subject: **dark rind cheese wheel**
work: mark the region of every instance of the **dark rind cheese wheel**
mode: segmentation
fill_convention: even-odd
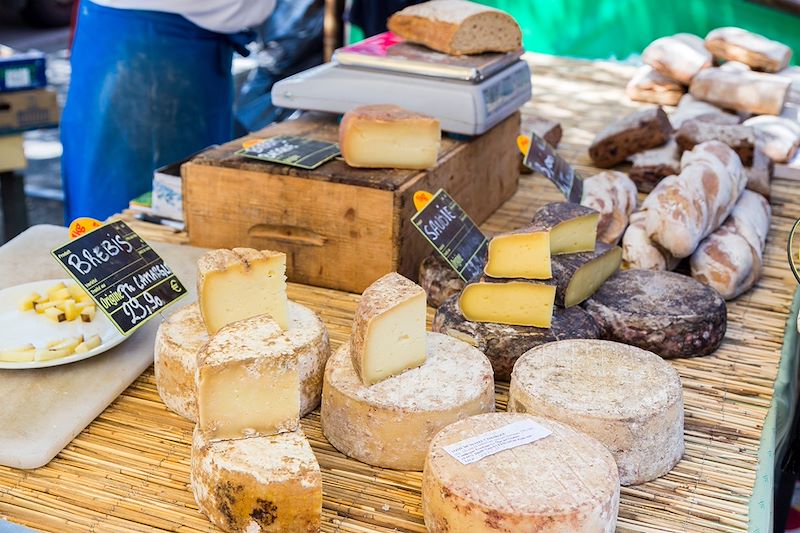
[[[451,268],[438,253],[434,253],[425,258],[420,265],[419,272],[419,283],[425,291],[427,295],[427,302],[430,307],[438,308],[447,299],[461,292],[466,284],[452,267]]]
[[[474,346],[484,353],[491,362],[496,380],[509,381],[513,367],[519,357],[533,347],[553,341],[571,339],[599,339],[603,331],[589,314],[580,307],[562,308],[555,308],[550,329],[468,321],[461,313],[458,303],[458,296],[454,296],[445,301],[438,309],[433,321],[433,331],[450,335]]]
[[[714,290],[690,277],[672,272],[632,269],[619,272],[613,276],[590,298],[583,304],[586,310],[603,329],[604,338],[640,347],[658,354],[665,358],[704,356],[715,351],[725,336],[727,321],[727,309],[724,299]]]

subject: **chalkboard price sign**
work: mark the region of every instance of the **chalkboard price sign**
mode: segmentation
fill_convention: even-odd
[[[452,197],[441,188],[426,205],[411,218],[412,222],[423,235],[459,275],[467,283],[482,273],[486,261],[488,241],[480,230]]]
[[[186,289],[159,255],[124,222],[115,221],[92,231],[52,251],[54,257],[78,283],[84,287],[96,303],[98,308],[107,315],[123,335],[128,335],[157,314],[186,294]]]
[[[570,202],[580,203],[582,198],[583,186],[582,180],[569,163],[557,154],[555,149],[541,137],[531,132],[530,147],[524,159],[524,164],[533,170],[545,176],[554,183]]]
[[[338,144],[296,136],[276,136],[256,143],[236,152],[239,155],[255,159],[307,169],[314,169],[341,153]]]

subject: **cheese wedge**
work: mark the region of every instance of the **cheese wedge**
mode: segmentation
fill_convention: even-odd
[[[579,304],[594,294],[597,289],[610,277],[619,270],[622,259],[622,249],[618,246],[611,246],[599,241],[595,250],[591,252],[585,252],[555,256],[552,260],[553,278],[552,282],[557,286],[556,299],[556,304],[563,307],[570,307]]]
[[[339,134],[339,143],[342,154],[347,164],[352,167],[381,168],[423,169],[436,166],[441,136],[440,121],[429,116],[409,111],[394,105],[371,105],[358,107],[345,114],[340,125]]]
[[[379,279],[364,291],[355,314],[350,342],[353,365],[362,382],[367,385],[373,384],[411,368],[424,364],[426,357],[426,294],[421,287],[397,273],[390,273]]]
[[[472,283],[466,286],[459,299],[460,310],[466,319],[475,322],[488,322],[513,325],[550,328],[556,292],[555,286],[525,281],[509,281],[502,283],[490,283],[484,282]]]
[[[299,424],[300,402],[300,384],[298,362],[293,346],[285,339],[277,322],[266,314],[230,324],[221,329],[198,354],[196,379],[199,427],[214,439],[231,439],[245,437],[271,435],[296,430]]]
[[[288,326],[288,317],[286,287],[286,257],[284,253],[265,250],[261,251],[248,248],[235,248],[231,250],[223,249],[211,251],[202,256],[198,262],[198,288],[200,311],[209,333],[213,335],[226,325],[244,319],[264,314],[270,315],[284,331]]]
[[[591,208],[568,202],[558,202],[545,205],[536,212],[532,220],[532,224],[540,225],[550,230],[550,254],[554,255],[593,251],[595,247],[599,217],[599,213]]]

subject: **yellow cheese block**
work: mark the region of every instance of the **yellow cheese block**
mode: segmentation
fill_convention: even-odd
[[[436,166],[441,136],[440,121],[429,116],[409,111],[394,105],[372,105],[358,107],[345,114],[340,125],[339,134],[339,145],[345,162],[351,167],[380,168],[424,169]]]
[[[202,256],[198,262],[198,292],[201,313],[209,333],[213,335],[222,327],[233,322],[259,315],[269,314],[284,331],[288,326],[288,302],[286,294],[286,257],[284,253],[271,251],[262,251],[246,248],[235,248],[231,250],[222,249],[211,251]]]
[[[533,223],[545,226],[550,228],[550,254],[555,255],[594,251],[596,242],[599,213],[591,208],[567,202],[557,202],[548,204],[539,209],[534,216]]]
[[[459,303],[462,313],[467,320],[475,322],[485,322],[545,328],[550,328],[556,292],[556,286],[524,281],[510,281],[505,283],[492,283],[480,282],[467,285],[460,296]]]

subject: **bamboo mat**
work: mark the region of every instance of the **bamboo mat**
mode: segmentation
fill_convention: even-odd
[[[669,475],[641,486],[623,488],[618,532],[742,532],[748,529],[748,505],[756,479],[760,436],[773,394],[785,326],[796,284],[786,263],[786,237],[792,221],[800,216],[797,183],[777,179],[773,184],[773,220],[766,251],[764,275],[757,287],[730,304],[728,332],[721,348],[710,357],[672,361],[683,379],[686,421],[686,455]],[[197,510],[187,484],[192,424],[165,409],[158,396],[151,368],[47,466],[31,472],[0,467],[0,516],[41,530],[57,532],[85,531],[114,532],[151,531],[207,532],[216,531]],[[322,468],[324,493],[323,532],[424,531],[420,503],[420,474],[379,469],[345,458],[326,442],[315,411],[302,422]],[[585,175],[593,173],[585,149],[596,131],[623,112],[639,107],[625,99],[622,88],[633,70],[629,67],[528,55],[534,71],[534,99],[522,111],[561,121],[565,134],[559,150]],[[358,297],[341,292],[290,284],[289,297],[317,311],[329,328],[334,348],[346,339]],[[509,229],[526,223],[540,204],[560,199],[557,190],[540,176],[524,175],[518,193],[483,225],[488,232]],[[132,224],[148,238],[180,242],[186,236],[139,223]],[[497,408],[504,411],[507,398],[507,383],[497,383]]]

